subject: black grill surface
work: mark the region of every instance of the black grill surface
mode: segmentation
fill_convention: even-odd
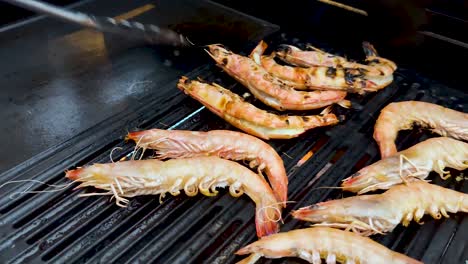
[[[223,189],[218,196],[210,198],[199,195],[191,199],[184,195],[166,197],[161,205],[157,196],[142,196],[131,199],[128,208],[121,208],[109,201],[109,197],[76,197],[83,190],[73,190],[76,184],[65,187],[61,191],[47,192],[57,188],[29,182],[4,185],[0,199],[0,262],[6,263],[233,263],[241,259],[232,253],[256,239],[254,216],[254,205],[248,197],[233,198]],[[413,100],[432,102],[464,112],[468,111],[466,94],[421,76],[409,69],[398,69],[395,74],[395,81],[384,90],[363,96],[349,95],[355,106],[351,110],[334,109],[346,119],[337,126],[312,130],[295,139],[268,141],[283,158],[289,177],[289,200],[293,201],[283,213],[284,221],[281,232],[308,226],[308,224],[291,219],[288,212],[305,205],[349,195],[338,190],[317,187],[338,186],[342,180],[361,168],[379,159],[377,146],[372,137],[374,123],[381,109],[390,102]],[[0,175],[0,184],[13,180],[35,179],[52,185],[65,185],[70,182],[64,178],[64,170],[98,162],[110,162],[110,153],[114,149],[112,159],[117,160],[132,152],[134,145],[122,141],[128,130],[156,128],[194,130],[230,129],[237,130],[179,91],[175,80],[160,89],[165,100],[150,101],[139,109],[121,113],[82,133],[59,146]],[[372,237],[391,249],[428,263],[465,263],[468,259],[468,218],[461,213],[449,219],[436,220],[426,217],[423,225],[413,223],[408,227],[399,226],[389,235]],[[247,90],[210,63],[187,74],[191,78],[201,77],[209,81],[215,81],[241,94]],[[333,52],[327,45],[312,38],[277,32],[266,39],[271,47],[283,43],[302,45],[308,42]],[[400,133],[397,141],[399,149],[405,149],[433,135],[426,131],[417,129]],[[455,176],[443,182],[438,176],[431,174],[430,178],[434,183],[468,193],[468,181],[456,181]],[[302,263],[299,259],[262,260],[258,263]],[[298,161],[311,150],[315,154],[301,166],[297,166]],[[251,42],[241,50],[234,50],[246,54],[255,44]],[[20,193],[26,191],[42,191],[42,193]],[[118,121],[123,119],[132,119],[129,123]],[[101,131],[103,126],[110,127],[106,132]]]

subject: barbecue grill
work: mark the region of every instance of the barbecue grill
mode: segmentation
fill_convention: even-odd
[[[48,18],[41,18],[6,26],[0,30],[0,52],[4,65],[1,86],[11,90],[3,125],[6,133],[11,133],[11,126],[18,125],[17,137],[3,139],[6,164],[1,165],[0,185],[10,181],[33,179],[56,187],[38,183],[20,182],[1,186],[0,207],[0,263],[233,263],[241,259],[232,253],[256,239],[253,203],[246,197],[234,198],[224,189],[215,197],[196,196],[189,198],[184,195],[166,197],[161,205],[155,196],[134,197],[127,208],[118,207],[106,197],[76,197],[83,190],[75,190],[64,177],[64,171],[78,166],[121,159],[132,154],[134,145],[123,141],[127,131],[154,128],[192,130],[236,129],[175,88],[180,75],[217,82],[241,95],[246,91],[239,83],[220,71],[201,49],[175,50],[164,47],[151,47],[113,36],[105,36],[103,40],[107,48],[106,59],[88,59],[99,53],[98,48],[89,51],[75,38],[75,46],[56,46],[55,54],[73,65],[49,66],[59,60],[40,54],[45,38],[50,42],[81,30],[74,25],[65,25]],[[462,79],[446,81],[455,72],[450,65],[440,64],[439,80],[428,78],[431,69],[416,60],[401,64],[396,59],[399,69],[394,73],[395,81],[382,91],[365,95],[349,95],[354,108],[347,110],[337,107],[333,110],[344,119],[339,125],[314,129],[295,139],[268,141],[283,158],[289,177],[289,200],[293,201],[283,213],[282,232],[310,225],[291,218],[289,211],[314,203],[349,195],[335,189],[320,188],[339,186],[341,180],[380,158],[377,146],[372,137],[373,127],[380,110],[390,102],[416,100],[436,103],[459,111],[468,112],[468,94],[458,87]],[[294,32],[256,17],[263,14],[246,14],[221,4],[209,1],[184,1],[185,7],[169,1],[159,1],[153,11],[139,15],[135,19],[166,25],[185,33],[196,42],[220,42],[224,37],[229,48],[246,55],[262,38],[273,48],[280,44],[288,43],[303,47],[307,42],[331,52],[344,52],[351,56],[360,53],[338,44],[323,32]],[[412,223],[409,227],[398,226],[392,233],[372,238],[391,249],[427,263],[464,263],[468,261],[468,217],[457,213],[452,218],[437,220],[425,216],[423,225]],[[78,109],[88,108],[85,113],[76,113],[79,117],[68,119],[67,111],[51,113],[42,119],[64,118],[73,127],[65,132],[74,136],[57,135],[59,143],[44,138],[41,144],[49,147],[41,152],[26,145],[35,143],[34,136],[42,137],[39,131],[30,131],[22,116],[7,115],[22,110],[15,98],[14,88],[37,87],[38,91],[21,103],[30,107],[33,115],[40,115],[36,96],[53,96],[55,74],[79,90],[74,95],[87,102],[76,105]],[[75,5],[77,10],[114,16],[151,3],[143,0],[126,3],[111,1],[86,1]],[[426,130],[401,131],[397,141],[398,149],[404,149],[433,135]],[[454,177],[444,181],[432,173],[428,179],[439,185],[468,193],[468,182]],[[448,53],[459,52],[459,56],[467,56],[464,47],[439,39],[429,39],[425,49],[455,45]],[[258,263],[302,263],[299,259],[287,258],[276,260],[263,259]],[[136,79],[138,92],[119,100],[118,95],[134,84]],[[346,12],[332,7],[316,4],[326,12]],[[299,167],[298,162],[310,151],[314,154]],[[102,100],[114,107],[99,106]],[[160,12],[166,15],[157,17],[150,12]],[[266,108],[250,97],[250,102]],[[124,75],[135,68],[143,70]],[[439,56],[434,56],[436,63],[441,63]],[[44,131],[54,136],[54,129]],[[83,86],[72,81],[84,82]],[[217,25],[222,20],[224,27]],[[243,9],[231,3],[234,8]]]

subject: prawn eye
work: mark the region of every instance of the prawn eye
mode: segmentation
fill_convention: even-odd
[[[222,60],[222,64],[225,66],[226,64],[227,66],[228,60],[227,58],[223,58]]]

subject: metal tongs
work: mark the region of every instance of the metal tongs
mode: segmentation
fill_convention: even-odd
[[[126,20],[118,20],[108,17],[101,17],[69,10],[36,0],[4,0],[4,1],[31,11],[57,18],[62,20],[98,30],[98,31],[116,34],[131,38],[142,39],[152,44],[176,46],[190,46],[193,44],[185,37],[170,29],[150,24],[144,24],[137,22],[133,22]]]

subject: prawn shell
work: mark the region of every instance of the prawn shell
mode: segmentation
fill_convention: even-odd
[[[211,197],[219,192],[215,188],[229,186],[230,193],[234,196],[239,196],[242,192],[249,196],[256,204],[255,215],[255,220],[258,237],[267,236],[278,232],[279,228],[278,222],[281,217],[281,207],[265,179],[238,163],[216,157],[196,157],[192,158],[173,159],[166,161],[161,161],[153,159],[147,160],[132,160],[101,164],[95,164],[66,172],[66,177],[77,182],[82,182],[78,188],[89,186],[108,191],[104,193],[96,193],[84,194],[84,196],[103,195],[113,195],[118,206],[125,207],[128,202],[124,197],[133,197],[143,195],[160,195],[160,199],[167,193],[178,195],[181,190],[189,190],[188,197],[196,194],[195,187],[203,194]]]
[[[135,141],[138,147],[156,150],[158,159],[175,158],[181,158],[201,156],[215,156],[226,159],[237,160],[246,160],[251,162],[251,168],[258,167],[258,170],[264,170],[277,197],[279,202],[285,203],[287,200],[287,195],[288,179],[283,161],[276,151],[267,143],[253,136],[240,132],[225,130],[212,130],[207,132],[199,131],[173,130],[152,129],[148,130],[131,132],[127,135],[127,139]]]
[[[209,45],[209,55],[216,61],[218,66],[231,76],[248,88],[254,96],[265,104],[279,111],[290,110],[307,110],[316,109],[336,103],[340,102],[346,97],[346,92],[338,91],[315,91],[307,92],[294,90],[292,86],[278,78],[272,75],[250,58],[238,55],[231,52],[218,45]]]
[[[400,264],[419,264],[423,263],[397,252],[393,251],[369,238],[360,236],[351,232],[344,231],[332,228],[320,227],[307,228],[278,233],[261,239],[246,246],[238,250],[235,254],[240,255],[252,254],[248,259],[253,260],[249,262],[237,262],[240,263],[253,263],[262,256],[274,259],[284,257],[299,257],[313,263],[319,263],[320,259],[335,259],[341,263],[347,262],[381,264],[387,263]]]
[[[400,223],[406,226],[413,220],[419,222],[425,214],[429,214],[438,220],[441,216],[449,217],[448,213],[468,212],[468,195],[460,192],[433,184],[418,180],[399,185],[394,186],[382,194],[362,195],[327,201],[301,208],[292,212],[294,218],[314,223],[320,226],[326,226],[338,228],[352,228],[362,235],[366,235],[381,234],[391,232]]]
[[[461,112],[435,104],[419,101],[403,101],[389,104],[382,109],[376,122],[374,128],[374,132],[373,136],[379,146],[381,157],[385,158],[393,155],[398,152],[395,142],[399,131],[412,129],[414,124],[418,124],[423,127],[428,128],[439,135],[467,141],[468,139],[468,114]]]
[[[446,137],[438,137],[436,138],[430,138],[407,149],[385,158],[361,169],[342,182],[341,187],[346,191],[356,192],[360,194],[379,189],[388,189],[394,185],[402,183],[403,180],[408,181],[416,179],[423,180],[428,176],[431,171],[437,172],[441,178],[446,179],[447,172],[443,168],[451,168],[462,171],[468,168],[468,144],[462,141]]]
[[[182,77],[179,81],[177,87],[185,93],[189,95],[201,103],[211,111],[225,120],[234,126],[248,133],[264,139],[287,139],[297,137],[312,128],[337,124],[339,120],[334,114],[330,113],[314,116],[279,116],[257,108],[251,104],[246,102],[238,95],[216,84],[212,85],[195,81],[189,81],[186,77]]]

